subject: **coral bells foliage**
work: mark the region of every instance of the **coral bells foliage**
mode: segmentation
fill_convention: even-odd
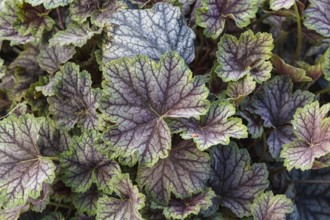
[[[287,219],[304,220],[321,220],[330,218],[330,56],[330,0],[74,0],[0,0],[0,220],[138,220],[187,219],[191,220],[232,219],[277,220]]]

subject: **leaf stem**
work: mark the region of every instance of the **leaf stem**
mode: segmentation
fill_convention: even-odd
[[[330,92],[330,87],[328,88],[327,88],[320,90],[317,92],[315,93],[318,95],[319,95]]]
[[[298,7],[296,2],[295,1],[294,8],[294,9],[296,17],[298,32],[298,38],[296,50],[292,61],[291,64],[293,64],[299,57],[301,53],[302,47],[302,29],[301,18],[300,16]]]
[[[61,14],[58,7],[57,9],[56,7],[56,12],[59,19],[61,29],[64,30],[66,28],[62,18]]]
[[[60,160],[59,157],[43,157],[45,158],[56,161],[59,161]]]
[[[60,204],[53,202],[49,202],[48,205],[55,206],[55,207],[59,207],[68,209],[72,209],[72,207],[70,205]]]

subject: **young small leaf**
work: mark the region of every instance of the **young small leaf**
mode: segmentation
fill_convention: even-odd
[[[256,82],[254,81],[252,76],[248,75],[245,76],[237,81],[231,82],[229,83],[226,91],[227,95],[232,99],[237,100],[239,100],[244,97],[250,94],[256,87]]]
[[[194,58],[194,43],[195,35],[192,29],[187,26],[184,19],[181,14],[180,9],[169,4],[163,3],[156,3],[152,9],[140,10],[125,10],[117,12],[111,19],[110,22],[117,27],[110,30],[111,40],[103,42],[103,60],[107,61],[124,57],[132,57],[139,54],[148,56],[149,58],[157,60],[164,54],[169,51],[175,51],[182,57],[183,57],[186,63],[191,63]]]
[[[191,117],[195,117],[206,113],[209,103],[206,99],[208,92],[203,81],[199,78],[192,79],[192,74],[182,59],[175,52],[170,52],[163,55],[158,63],[144,56],[139,56],[133,59],[127,58],[107,63],[104,68],[104,72],[106,80],[103,83],[104,93],[101,102],[101,106],[104,112],[108,114],[118,125],[116,128],[105,133],[104,139],[111,142],[113,146],[109,147],[122,157],[128,157],[133,154],[137,156],[140,163],[145,163],[151,166],[156,163],[159,158],[164,158],[168,156],[168,152],[171,147],[170,130],[163,118]]]
[[[271,52],[273,48],[273,39],[271,34],[265,33],[257,33],[256,35],[250,30],[241,34],[240,38],[238,39],[234,36],[226,34],[223,36],[218,44],[217,59],[219,64],[216,69],[217,74],[225,81],[236,81],[240,79],[249,74],[251,75],[256,82],[260,83],[270,78],[271,74],[272,67],[271,63],[267,60],[271,58]]]
[[[304,25],[309,29],[314,30],[318,33],[326,37],[330,37],[330,18],[328,15],[328,13],[330,9],[330,0],[309,0],[310,4],[304,12],[305,19],[304,20]]]
[[[182,138],[187,139],[193,139],[196,144],[198,149],[203,151],[214,145],[220,144],[227,145],[230,141],[230,137],[239,139],[247,137],[247,128],[242,124],[242,120],[238,118],[232,117],[235,113],[235,107],[230,103],[225,101],[221,102],[213,102],[208,112],[204,117],[203,115],[200,121],[193,118],[187,119],[177,119],[173,121],[171,127],[175,133],[181,133]]]
[[[268,177],[268,173],[266,165],[261,163],[254,163],[251,167],[250,162],[250,157],[246,149],[241,149],[241,151],[233,141],[229,146],[217,146],[211,149],[210,153],[212,156],[212,163],[213,175],[211,176],[210,183],[213,189],[220,198],[219,201],[221,206],[229,208],[233,213],[239,217],[248,216],[250,215],[250,206],[257,195],[266,189],[269,183],[267,179]]]
[[[330,103],[320,107],[317,101],[298,109],[295,114],[292,122],[294,130],[294,133],[297,138],[297,140],[284,145],[281,153],[281,157],[284,158],[284,164],[288,170],[295,168],[303,170],[307,170],[312,168],[313,163],[316,158],[319,158],[329,153],[330,153],[330,118],[326,117],[327,114],[330,110]]]
[[[254,18],[258,9],[258,0],[250,0],[252,1],[244,0],[202,0],[203,7],[197,11],[197,24],[202,27],[205,28],[204,33],[205,36],[215,39],[222,33],[225,27],[226,20],[229,18],[235,21],[237,27],[241,28],[245,27],[250,23],[250,19]]]

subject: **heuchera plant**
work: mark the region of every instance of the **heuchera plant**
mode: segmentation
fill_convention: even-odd
[[[0,0],[0,220],[151,220],[174,219],[205,220],[240,219],[269,220],[317,220],[330,219],[330,99],[330,0]]]

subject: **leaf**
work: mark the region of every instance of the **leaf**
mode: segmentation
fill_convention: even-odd
[[[119,1],[105,0],[75,0],[77,1],[73,1],[70,5],[70,13],[72,17],[73,20],[79,23],[81,23],[85,22],[88,17],[91,17],[91,22],[96,25],[100,27],[103,27],[107,22],[108,24],[110,20],[115,12],[126,7],[127,6]]]
[[[43,6],[47,9],[53,9],[57,8],[61,6],[66,6],[72,2],[74,1],[72,0],[26,0],[24,1],[34,6],[35,6],[43,4]]]
[[[4,64],[4,60],[0,58],[0,80],[6,75],[7,69],[5,65]]]
[[[248,123],[247,127],[248,129],[248,131],[254,139],[261,137],[261,136],[263,132],[263,124],[259,117],[255,113],[255,111],[251,106],[250,104],[251,100],[246,98],[245,103],[240,104],[242,105],[240,106],[244,106],[243,109],[242,110],[237,112],[238,115],[245,119]],[[243,105],[246,103],[248,103],[249,104],[245,106]]]
[[[220,101],[212,103],[208,113],[199,121],[193,118],[189,119],[179,119],[175,120],[171,127],[174,133],[181,133],[181,137],[184,139],[193,139],[196,144],[199,150],[203,151],[214,145],[221,144],[225,145],[230,143],[230,137],[239,139],[247,137],[247,128],[242,124],[242,120],[239,118],[232,117],[235,113],[235,107],[228,102],[224,101]]]
[[[238,149],[237,145],[233,142],[228,146],[217,146],[211,149],[210,155],[212,155],[212,163],[213,175],[211,175],[210,183],[213,189],[220,198],[220,205],[229,208],[238,217],[250,216],[250,206],[257,195],[262,192],[267,188],[269,183],[267,179],[268,177],[268,173],[266,165],[262,163],[254,163],[251,167],[250,162],[250,157],[246,149]]]
[[[164,118],[190,117],[195,117],[206,113],[209,103],[206,99],[208,92],[203,81],[199,78],[192,79],[192,73],[184,63],[183,59],[179,57],[176,53],[170,52],[161,57],[158,63],[144,56],[139,56],[133,59],[126,58],[108,63],[104,66],[104,74],[106,79],[103,83],[104,93],[101,102],[101,106],[104,112],[112,118],[118,125],[116,128],[105,133],[104,139],[111,142],[110,150],[116,151],[117,156],[126,157],[135,154],[138,158],[139,162],[151,166],[157,162],[159,158],[166,158],[171,147],[170,130],[167,124],[165,123]],[[136,117],[138,113],[140,117]]]
[[[115,192],[120,198],[111,197],[105,196],[99,199],[97,206],[97,213],[96,220],[120,220],[124,219],[135,220],[141,220],[142,218],[141,214],[138,211],[144,207],[145,196],[139,192],[137,187],[133,185],[129,178],[127,174],[121,177],[116,178],[113,185],[116,186],[114,190]]]
[[[36,199],[34,199],[30,198],[29,201],[31,205],[30,208],[33,211],[38,212],[42,212],[46,207],[50,201],[50,197],[53,192],[52,188],[51,188],[50,184],[46,184],[44,183],[42,187],[42,191],[40,197],[39,197]]]
[[[292,135],[292,127],[290,122],[293,118],[293,116],[297,108],[305,105],[313,101],[314,95],[306,91],[302,91],[298,90],[293,93],[292,92],[293,85],[291,79],[288,77],[283,77],[277,76],[270,80],[264,84],[262,93],[255,94],[252,100],[252,104],[255,109],[255,113],[261,116],[264,122],[264,126],[267,127],[273,128],[271,133],[267,141],[269,145],[269,150],[273,158],[278,158],[281,150],[284,144],[288,143],[294,139],[294,135]]]
[[[324,61],[322,67],[322,68],[324,75],[325,79],[330,82],[330,49],[327,49],[324,55]]]
[[[144,187],[147,193],[151,196],[153,200],[161,204],[168,204],[172,193],[178,198],[184,198],[189,197],[196,193],[200,192],[205,189],[207,180],[209,179],[210,167],[210,158],[207,153],[199,151],[191,141],[185,141],[174,146],[167,158],[159,160],[152,168],[142,164],[138,169],[137,180],[140,187]]]
[[[90,132],[85,132],[79,137],[75,136],[70,143],[70,151],[63,153],[60,159],[64,174],[62,179],[66,185],[71,187],[74,192],[85,192],[91,187],[92,183],[96,183],[97,188],[107,193],[112,193],[112,188],[109,184],[113,177],[120,173],[120,168],[118,164],[114,161],[109,159],[105,156],[101,155],[96,149],[95,145],[97,145],[97,131],[88,131]]]
[[[241,28],[245,27],[250,24],[250,19],[254,18],[258,9],[258,0],[246,1],[248,0],[202,0],[202,7],[197,10],[197,19],[196,21],[199,26],[205,28],[204,35],[213,39],[218,38],[223,31],[225,27],[226,21],[229,18],[235,22],[237,27]]]
[[[0,219],[7,220],[18,220],[19,217],[21,213],[27,211],[29,207],[27,206],[29,205],[23,205],[19,206],[16,206],[12,208],[2,209],[0,209]]]
[[[79,66],[68,61],[64,66],[60,68],[60,71],[56,73],[55,78],[56,82],[54,84],[55,95],[48,97],[49,110],[57,124],[66,128],[71,129],[76,125],[79,127],[86,129],[96,129],[98,125],[98,116],[96,110],[98,106],[97,101],[100,95],[99,90],[91,88],[92,83],[91,76],[86,70],[80,72]]]
[[[326,37],[330,37],[330,19],[327,15],[330,8],[329,0],[309,0],[309,5],[305,11],[304,12],[304,17],[305,17],[304,21],[304,25],[309,29],[314,30],[318,33]]]
[[[18,118],[11,116],[1,121],[0,126],[0,183],[1,201],[9,208],[16,206],[24,205],[27,201],[29,197],[35,199],[39,197],[41,192],[43,183],[52,183],[55,177],[55,166],[49,158],[41,157],[37,143],[38,134],[43,118],[35,118],[31,115],[27,114]]]
[[[303,61],[300,61],[296,63],[298,66],[306,71],[307,76],[311,78],[315,81],[320,78],[323,74],[323,63],[316,63],[315,65],[311,65]]]
[[[289,199],[284,195],[278,195],[274,196],[272,191],[268,191],[268,192],[263,193],[256,198],[251,206],[251,210],[254,218],[256,220],[273,220],[286,219],[286,214],[291,213],[293,210],[293,204],[291,200]]]
[[[284,164],[289,171],[294,168],[305,170],[311,169],[313,164],[314,160],[323,156],[330,153],[330,118],[325,117],[330,110],[330,105],[328,104],[320,107],[318,101],[306,105],[302,108],[297,109],[292,122],[294,129],[294,133],[297,138],[297,140],[284,145],[281,153],[281,157],[284,158]]]
[[[238,39],[232,35],[224,34],[220,41],[218,45],[217,57],[218,65],[216,69],[217,74],[226,82],[231,81],[236,81],[240,79],[249,74],[251,75],[256,82],[260,83],[269,79],[271,75],[270,73],[272,69],[271,63],[267,60],[271,58],[271,52],[273,48],[273,42],[272,35],[267,33],[258,33],[255,35],[250,29],[240,35],[240,38]]]
[[[247,75],[241,79],[237,81],[231,82],[229,83],[226,92],[227,94],[230,98],[235,100],[239,100],[253,92],[256,86],[256,83],[250,75]]]
[[[198,194],[186,199],[175,199],[171,200],[168,206],[164,209],[163,213],[167,220],[168,219],[184,219],[193,214],[194,215],[198,215],[200,212],[200,210],[205,210],[209,208],[212,204],[212,199],[216,196],[214,192],[209,188],[207,190],[199,194]]]
[[[84,193],[78,193],[74,194],[73,199],[73,203],[79,213],[83,213],[86,212],[89,216],[93,216],[96,215],[97,203],[97,202],[99,198],[102,194],[100,194],[96,187],[93,187]]]
[[[65,220],[65,219],[62,214],[61,212],[52,212],[48,214],[41,219],[42,220]]]
[[[54,46],[58,45],[60,46],[73,45],[79,47],[81,47],[86,44],[86,42],[90,39],[96,34],[100,34],[102,30],[102,29],[95,28],[93,25],[91,28],[88,22],[80,24],[76,23],[71,23],[65,30],[57,32],[49,41],[49,46]]]
[[[292,7],[295,3],[295,0],[270,0],[270,8],[275,11],[282,9],[288,9]]]
[[[152,59],[159,60],[162,55],[169,51],[175,51],[183,58],[187,64],[192,62],[194,59],[194,43],[195,35],[192,29],[187,26],[179,8],[165,3],[156,3],[152,9],[140,10],[125,10],[117,12],[111,19],[110,22],[117,27],[110,30],[111,41],[107,41],[103,42],[103,60],[107,61],[117,59],[123,57],[132,57],[138,55],[138,54],[145,55]]]
[[[309,77],[304,69],[298,68],[285,63],[278,55],[274,54],[273,55],[271,59],[276,71],[279,75],[289,75],[292,79],[293,82],[307,82],[312,81],[312,78]]]
[[[68,47],[70,46],[64,47],[57,46],[53,47],[49,47],[45,46],[40,52],[37,58],[39,64],[41,68],[49,73],[53,73],[57,71],[60,68],[61,64],[65,63],[72,58],[75,53],[75,51],[74,47]]]

